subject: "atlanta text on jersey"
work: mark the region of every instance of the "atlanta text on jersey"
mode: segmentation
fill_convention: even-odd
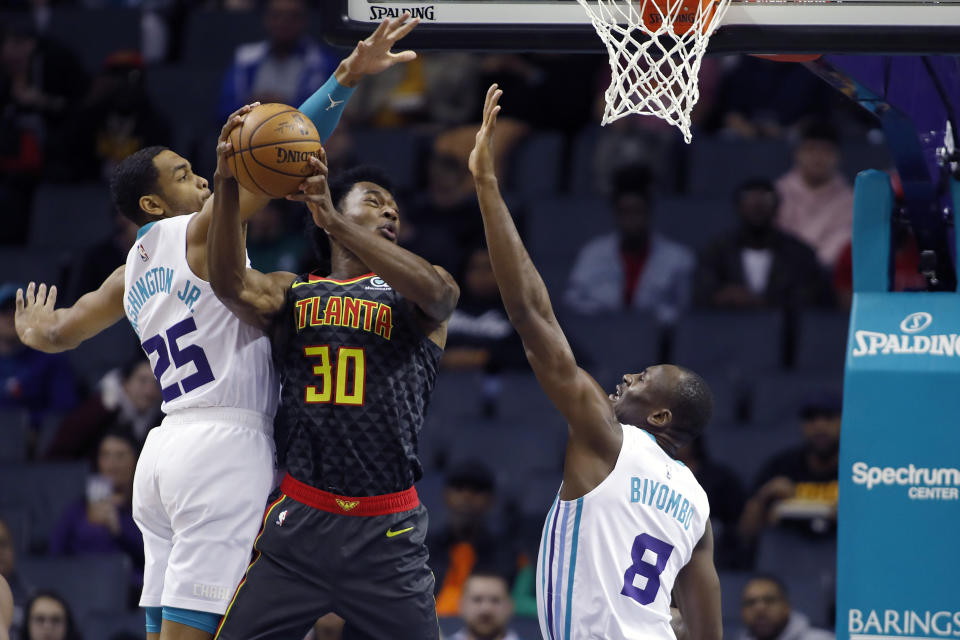
[[[321,296],[298,300],[295,304],[295,315],[298,331],[308,326],[344,326],[371,332],[390,341],[392,328],[392,310],[390,306],[379,302],[344,296],[330,296],[324,304]]]

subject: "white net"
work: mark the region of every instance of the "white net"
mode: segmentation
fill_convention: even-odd
[[[660,118],[681,129],[687,144],[691,141],[691,112],[699,97],[698,78],[701,63],[710,36],[720,23],[730,0],[577,0],[586,10],[598,34],[607,47],[612,75],[610,85],[605,93],[606,107],[602,124],[607,124],[629,114],[652,115]]]

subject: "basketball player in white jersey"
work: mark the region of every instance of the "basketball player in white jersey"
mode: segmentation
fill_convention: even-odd
[[[267,200],[241,190],[239,202],[211,197],[207,181],[193,173],[189,162],[171,150],[153,146],[130,156],[119,166],[111,186],[118,210],[142,226],[124,264],[95,291],[84,296],[71,308],[54,310],[57,289],[31,285],[17,293],[17,330],[25,345],[51,353],[72,348],[126,316],[140,339],[162,389],[165,420],[149,434],[138,463],[134,486],[134,516],[143,534],[146,560],[141,605],[147,609],[147,635],[150,640],[210,639],[246,567],[273,480],[272,424],[280,388],[271,360],[269,339],[259,329],[240,322],[214,295],[207,280],[207,229],[217,207],[236,206],[243,221],[265,205]],[[386,21],[341,64],[331,81],[300,108],[329,136],[342,109],[326,114],[362,77],[416,57],[414,53],[390,54],[391,47],[417,24],[406,16]],[[225,143],[252,104],[235,112],[224,126],[217,144]]]
[[[494,168],[493,138],[501,93],[494,84],[487,93],[483,119],[469,163],[479,198],[492,265],[509,318],[522,339],[530,363],[543,389],[568,421],[570,430],[561,489],[547,516],[538,560],[537,585],[538,614],[543,637],[548,640],[674,638],[670,611],[671,595],[677,601],[691,640],[713,640],[722,637],[719,582],[713,562],[713,542],[707,497],[687,467],[673,457],[678,447],[700,434],[712,411],[712,397],[704,381],[691,371],[668,365],[652,366],[637,374],[626,374],[614,394],[606,394],[589,374],[579,368],[554,315],[546,288],[525,249],[499,190]]]

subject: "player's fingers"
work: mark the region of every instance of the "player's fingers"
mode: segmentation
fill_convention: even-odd
[[[485,114],[489,111],[493,94],[497,91],[498,85],[495,83],[489,87],[485,97],[484,112]]]
[[[390,27],[392,20],[391,18],[387,18],[381,22],[373,33],[371,34],[370,39],[374,40],[386,33]]]
[[[48,296],[46,302],[46,306],[51,309],[54,308],[57,296],[57,287],[54,285],[50,287]]]
[[[406,50],[406,51],[395,53],[390,54],[391,59],[399,63],[405,63],[410,62],[414,60],[418,57],[416,52],[410,50]]]
[[[291,201],[306,202],[309,196],[303,193],[297,193],[293,194],[286,195],[286,199]]]
[[[26,292],[26,303],[29,305],[34,304],[35,300],[35,283],[31,281],[28,284]]]
[[[24,310],[25,304],[24,305],[23,288],[18,288],[16,292],[15,305],[16,303],[16,311],[21,312]]]
[[[45,302],[47,291],[47,287],[45,283],[41,283],[37,290],[37,298],[36,303],[39,305],[43,305]]]
[[[232,113],[228,118],[221,131],[220,139],[223,140],[227,138],[231,130],[242,122],[242,118],[252,109],[260,105],[260,101],[257,101],[243,106]]]
[[[396,29],[390,34],[390,40],[395,42],[401,39],[407,35],[419,24],[420,18],[416,18],[407,22]]]

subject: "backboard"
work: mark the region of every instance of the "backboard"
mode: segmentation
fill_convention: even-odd
[[[960,53],[960,0],[733,0],[719,30],[711,37],[709,53],[858,53],[891,54]],[[433,49],[604,52],[585,12],[575,0],[435,0],[426,3],[407,0],[331,0],[324,5],[324,34],[333,44],[352,45],[370,32],[371,25],[407,10],[423,23],[405,42],[409,47],[422,50]]]

